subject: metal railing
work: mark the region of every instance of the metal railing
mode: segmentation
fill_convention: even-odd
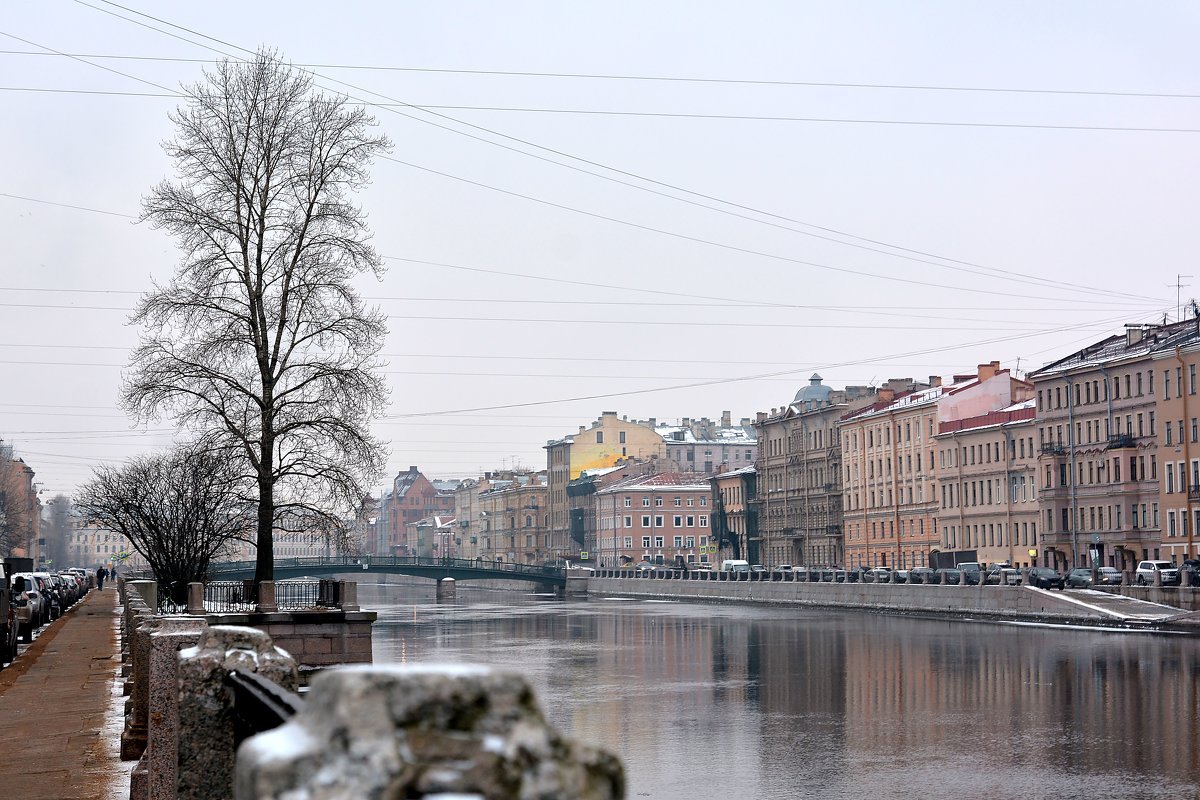
[[[344,567],[349,571],[380,567],[416,567],[471,571],[502,572],[531,577],[542,576],[562,577],[562,567],[486,560],[481,558],[472,559],[454,558],[434,558],[410,556],[386,556],[336,557],[278,559],[273,563],[276,570],[289,569]],[[215,562],[210,565],[210,573],[220,574],[229,572],[254,571],[254,561],[233,562]]]
[[[341,605],[337,581],[327,580],[283,580],[275,582],[275,603],[279,611],[293,611],[314,609],[337,608]],[[257,610],[257,597],[256,586],[252,580],[238,581],[214,581],[204,584],[204,607],[207,612],[218,613],[251,613]]]

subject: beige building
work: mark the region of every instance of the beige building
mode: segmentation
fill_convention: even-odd
[[[1027,400],[1004,409],[979,416],[940,423],[936,439],[941,549],[960,555],[957,560],[976,561],[987,564],[1006,563],[1019,567],[1029,567],[1036,558],[1040,517],[1038,501],[1035,401]]]
[[[537,475],[524,474],[509,480],[492,480],[492,487],[478,492],[478,558],[498,562],[530,564],[539,564],[560,557],[553,554],[548,523],[548,488]]]
[[[1188,386],[1181,395],[1180,381],[1188,382],[1190,374],[1172,360],[1175,346],[1193,341],[1197,322],[1192,320],[1164,325],[1129,325],[1124,334],[1103,339],[1028,375],[1036,390],[1042,517],[1041,563],[1062,568],[1098,563],[1132,571],[1140,559],[1160,557],[1164,538],[1179,541],[1180,526],[1190,503],[1178,490],[1179,464],[1187,477],[1188,461],[1177,441],[1181,432],[1190,448],[1190,416],[1183,409]],[[1160,502],[1169,505],[1176,514],[1176,537],[1165,537]],[[1160,472],[1159,454],[1173,469]],[[1165,438],[1170,420],[1171,439]]]
[[[1159,503],[1162,510],[1160,547],[1153,555],[1180,563],[1187,558],[1197,558],[1200,553],[1200,426],[1200,400],[1198,396],[1200,364],[1200,332],[1196,330],[1197,320],[1193,319],[1184,324],[1185,331],[1152,352],[1152,368],[1159,377],[1157,383],[1163,388],[1157,395],[1157,423],[1155,431],[1160,457]]]
[[[578,433],[546,443],[549,522],[549,551],[552,558],[573,559],[578,557],[578,543],[571,538],[571,505],[568,493],[568,484],[579,477],[584,470],[614,467],[630,459],[645,461],[666,459],[666,446],[662,437],[650,425],[618,416],[615,412],[604,412],[590,427],[580,426]]]
[[[939,378],[930,378],[933,385],[896,393],[893,381],[878,392],[879,400],[866,408],[846,415],[839,427],[843,451],[845,549],[846,567],[876,566],[907,567],[930,565],[942,550],[935,452],[940,424],[981,416],[1030,398],[1031,384],[1016,379],[996,361],[979,365],[975,374],[954,376],[952,384],[943,385]]]
[[[756,463],[757,481],[757,536],[750,539],[748,551],[751,561],[769,566],[785,563],[796,565],[835,565],[843,562],[841,450],[837,427],[841,417],[876,398],[872,387],[852,386],[840,391],[824,385],[820,375],[814,374],[788,406],[758,415],[754,427],[759,444]]]

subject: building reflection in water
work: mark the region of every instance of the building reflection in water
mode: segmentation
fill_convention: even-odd
[[[925,797],[949,797],[976,790],[991,797],[1187,796],[1200,778],[1200,641],[1183,637],[1095,632],[758,607],[618,602],[530,603],[525,598],[462,594],[456,608],[421,606],[414,622],[409,606],[379,603],[364,586],[364,605],[382,609],[376,636],[376,660],[483,662],[522,672],[536,686],[549,719],[578,738],[614,749],[627,762],[631,798],[648,791],[655,798],[865,797],[903,787]]]

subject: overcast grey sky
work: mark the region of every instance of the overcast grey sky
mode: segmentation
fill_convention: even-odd
[[[158,143],[170,135],[171,91],[201,78],[202,61],[266,45],[318,73],[317,84],[381,106],[373,114],[396,146],[360,197],[390,268],[383,282],[364,281],[361,289],[391,316],[386,356],[393,402],[376,431],[392,444],[388,476],[412,463],[434,476],[463,476],[502,466],[544,467],[542,445],[609,410],[642,418],[745,416],[786,403],[814,370],[833,385],[962,372],[993,358],[1028,370],[1134,321],[1175,314],[1175,275],[1194,274],[1200,132],[1199,5],[1183,2],[748,2],[460,3],[168,2],[119,6],[98,0],[9,3],[0,26],[1,175],[0,336],[0,433],[34,467],[47,495],[71,491],[99,463],[169,444],[170,421],[133,429],[116,404],[120,374],[138,334],[124,323],[137,294],[171,275],[177,259],[171,241],[134,220],[144,193],[170,169]],[[111,212],[97,213],[17,199],[11,195]]]

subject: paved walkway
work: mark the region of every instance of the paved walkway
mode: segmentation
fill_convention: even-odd
[[[119,612],[116,588],[107,584],[104,591],[93,591],[59,620],[43,628],[37,638],[0,675],[0,746],[5,757],[0,758],[0,783],[7,798],[92,798],[117,800],[128,795],[128,769],[118,760],[123,702],[119,688],[120,657],[117,641]]]

